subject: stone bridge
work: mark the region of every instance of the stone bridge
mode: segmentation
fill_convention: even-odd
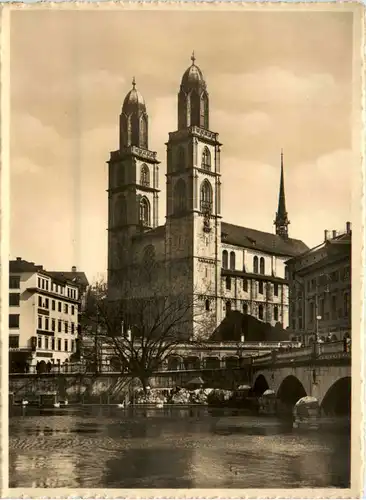
[[[346,353],[342,342],[315,344],[301,349],[280,353],[273,352],[269,355],[261,356],[253,360],[252,375],[252,389],[257,396],[261,396],[267,389],[273,390],[278,400],[285,405],[292,406],[302,397],[311,396],[316,397],[325,414],[349,414],[351,401],[351,353],[349,349]]]

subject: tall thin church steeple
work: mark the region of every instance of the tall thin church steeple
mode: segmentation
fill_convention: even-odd
[[[279,194],[278,209],[276,214],[276,218],[274,222],[276,229],[276,234],[283,237],[288,238],[288,227],[290,223],[286,209],[285,195],[284,180],[283,155],[283,150],[281,150],[281,166],[280,185]]]

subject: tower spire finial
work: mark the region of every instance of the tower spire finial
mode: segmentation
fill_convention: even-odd
[[[136,86],[136,84],[135,75],[134,77],[133,75],[132,84],[134,90]]]
[[[195,59],[196,61],[194,50],[193,49],[191,57],[192,63],[193,66],[195,63]]]
[[[280,185],[279,194],[278,209],[276,214],[276,218],[274,222],[276,229],[276,234],[284,237],[288,237],[288,226],[290,223],[286,209],[285,195],[284,180],[284,170],[283,153],[283,149],[281,149],[281,162]]]

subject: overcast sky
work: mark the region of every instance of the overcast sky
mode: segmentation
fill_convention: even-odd
[[[110,151],[118,148],[118,118],[123,100],[135,75],[138,89],[145,98],[149,120],[149,147],[156,151],[161,162],[160,224],[165,222],[165,144],[169,132],[177,128],[177,94],[183,73],[190,64],[191,51],[195,50],[197,64],[204,73],[210,96],[210,129],[219,133],[222,144],[222,212],[224,221],[271,232],[278,200],[280,151],[284,149],[287,210],[291,221],[290,235],[312,246],[321,242],[324,229],[342,229],[351,217],[351,197],[352,19],[351,13],[251,12],[97,11],[18,11],[12,13],[11,46],[11,257],[19,256],[43,265],[50,270],[68,270],[73,265],[87,272],[89,280],[107,269],[107,162]]]

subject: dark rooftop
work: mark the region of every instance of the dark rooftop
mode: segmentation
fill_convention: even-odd
[[[30,262],[22,259],[21,257],[18,257],[14,260],[10,260],[9,263],[9,272],[12,273],[35,272],[42,271],[44,267],[40,265],[36,265],[34,262]]]
[[[277,255],[290,256],[295,256],[305,252],[309,249],[306,244],[299,240],[291,238],[285,238],[278,235],[266,232],[222,222],[222,242],[266,252]]]
[[[58,280],[66,280],[70,282],[74,282],[74,283],[83,287],[85,287],[89,286],[89,283],[87,278],[84,272],[76,271],[51,271],[53,272],[48,272],[49,275],[54,278]]]

